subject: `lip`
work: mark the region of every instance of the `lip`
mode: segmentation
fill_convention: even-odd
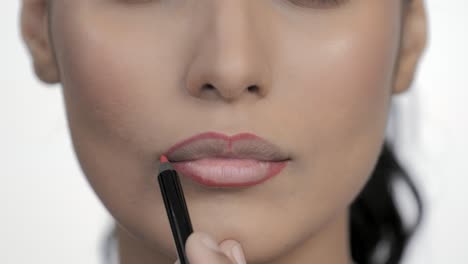
[[[214,132],[207,132],[195,135],[176,144],[169,148],[164,154],[179,173],[203,185],[210,187],[243,187],[255,185],[263,182],[278,174],[287,166],[289,159],[287,153],[283,152],[279,147],[256,135],[251,133],[242,133],[231,136]]]

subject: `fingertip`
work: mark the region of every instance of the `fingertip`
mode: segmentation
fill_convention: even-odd
[[[227,255],[234,263],[241,264],[245,264],[246,262],[244,253],[242,247],[240,243],[234,240],[225,240],[220,244],[220,248],[226,256]]]
[[[219,247],[217,242],[208,234],[203,232],[193,232],[188,238],[186,244],[186,248],[191,248],[201,244],[209,249],[216,251],[221,251]]]
[[[242,248],[240,244],[236,245],[232,248],[232,254],[237,264],[246,264],[246,261],[244,253]]]
[[[235,259],[224,253],[216,241],[213,237],[206,233],[200,232],[194,232],[188,237],[186,244],[186,252],[188,260],[193,264],[230,264],[235,263]]]
[[[233,240],[224,240],[220,245],[219,247],[225,254],[230,255],[232,250],[234,246],[239,245],[239,243],[237,241]]]

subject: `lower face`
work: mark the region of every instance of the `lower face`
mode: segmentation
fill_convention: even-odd
[[[209,188],[182,176],[181,180],[194,229],[213,234],[219,241],[226,238],[236,239],[243,245],[250,262],[269,261],[286,254],[306,240],[318,235],[324,227],[347,208],[369,177],[383,142],[400,34],[400,1],[389,0],[305,1],[273,0],[269,1],[165,0],[159,1],[81,0],[77,1],[57,1],[54,7],[51,27],[56,56],[60,69],[69,124],[75,149],[82,168],[94,190],[121,227],[141,241],[175,259],[176,253],[163,202],[156,180],[159,156],[176,143],[195,134],[210,131],[232,135],[245,132],[255,134],[275,144],[290,155],[288,165],[277,175],[260,184],[236,188]],[[247,83],[258,85],[264,96],[245,92]],[[204,83],[215,83],[213,90],[200,89]],[[227,101],[228,91],[232,97]]]

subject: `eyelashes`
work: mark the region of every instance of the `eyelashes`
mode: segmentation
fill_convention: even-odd
[[[348,0],[287,0],[294,4],[300,7],[309,8],[330,8],[338,6],[344,3],[350,1]]]
[[[152,2],[155,2],[155,0],[120,0],[121,2],[129,4],[140,4]]]
[[[349,1],[350,0],[286,0],[297,6],[305,8],[329,8],[336,7]],[[154,2],[157,0],[120,0],[125,3],[134,4],[140,4],[145,3]]]

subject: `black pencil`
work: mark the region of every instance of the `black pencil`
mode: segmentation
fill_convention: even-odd
[[[185,200],[184,194],[180,182],[179,177],[176,171],[164,155],[160,159],[161,162],[159,171],[158,180],[165,206],[177,250],[178,256],[181,264],[189,264],[185,251],[185,244],[188,237],[193,231],[191,222]]]

